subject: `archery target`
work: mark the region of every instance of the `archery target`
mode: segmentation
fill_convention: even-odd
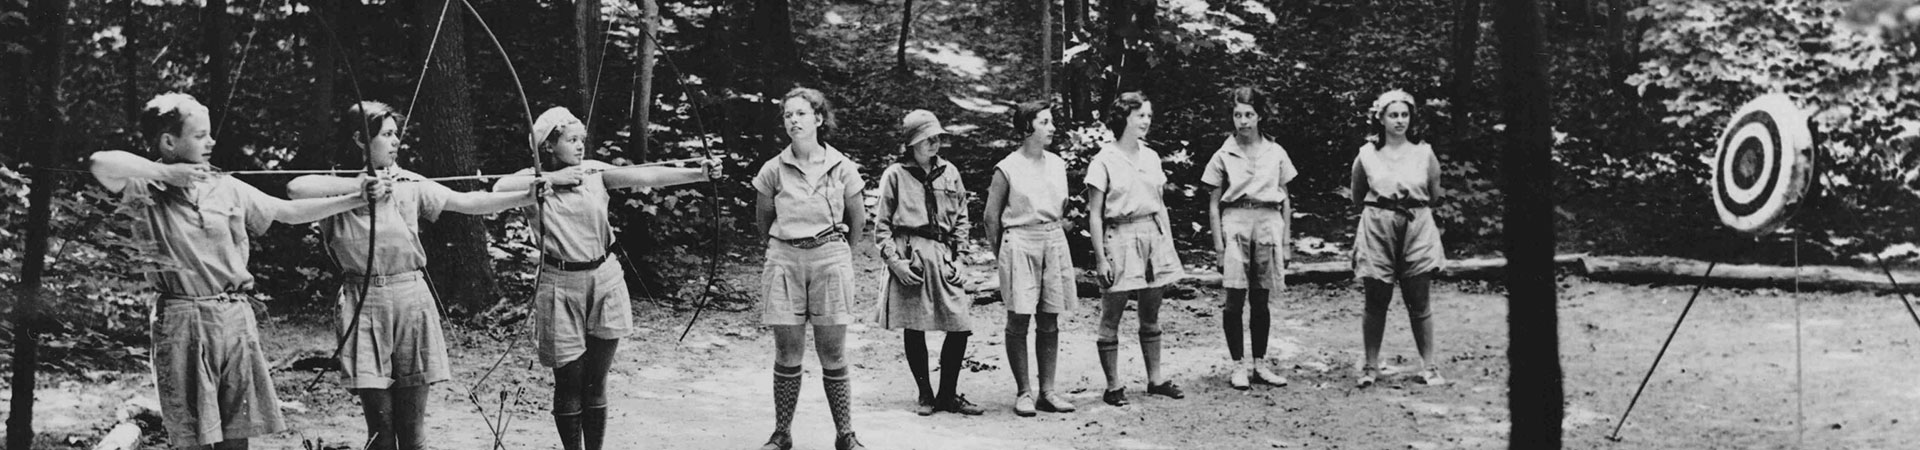
[[[1806,116],[1785,94],[1770,94],[1755,99],[1742,106],[1734,115],[1720,137],[1713,160],[1712,184],[1714,204],[1723,223],[1741,232],[1752,234],[1764,234],[1780,228],[1803,199],[1813,171],[1813,141]]]

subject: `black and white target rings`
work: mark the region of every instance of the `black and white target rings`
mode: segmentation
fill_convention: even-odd
[[[1814,169],[1813,140],[1806,115],[1784,94],[1768,94],[1748,102],[1737,111],[1720,137],[1713,162],[1712,188],[1714,204],[1723,223],[1741,232],[1759,235],[1781,228],[1803,199]]]

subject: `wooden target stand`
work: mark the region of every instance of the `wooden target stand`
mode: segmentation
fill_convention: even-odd
[[[1718,140],[1713,161],[1712,196],[1719,217],[1724,224],[1740,232],[1757,238],[1780,230],[1806,198],[1816,168],[1815,145],[1808,123],[1808,116],[1785,95],[1776,93],[1759,97],[1742,106],[1734,115]],[[1711,261],[1674,324],[1608,439],[1617,442],[1621,440],[1619,433],[1671,344],[1718,262]],[[1801,357],[1801,317],[1797,274],[1798,262],[1798,239],[1794,236],[1796,276],[1794,306],[1795,383],[1797,446],[1804,433],[1804,412],[1803,371]],[[1879,263],[1916,324],[1920,326],[1920,317],[1906,297],[1883,258]]]

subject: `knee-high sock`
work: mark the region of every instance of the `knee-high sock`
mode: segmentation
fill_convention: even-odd
[[[1226,295],[1222,317],[1222,325],[1227,342],[1229,354],[1232,360],[1241,361],[1244,355],[1242,317],[1244,310],[1243,306],[1247,299],[1247,291],[1242,289],[1228,289]]]
[[[1037,354],[1035,360],[1038,370],[1039,392],[1052,392],[1054,385],[1059,345],[1059,331],[1056,323],[1058,315],[1043,313],[1037,327],[1037,334],[1034,347]]]
[[[1268,342],[1271,323],[1270,301],[1272,290],[1252,290],[1249,294],[1248,301],[1250,306],[1248,324],[1251,341],[1252,358],[1257,359],[1264,359],[1267,355]]]
[[[1364,282],[1365,305],[1363,323],[1363,342],[1365,353],[1364,367],[1379,367],[1379,354],[1383,337],[1386,318],[1386,311],[1392,296],[1392,285],[1378,280],[1369,279]]]
[[[1015,379],[1017,393],[1032,393],[1029,375],[1028,338],[1027,340],[1029,316],[1009,312],[1005,334],[1005,349],[1008,360],[1009,370]]]
[[[1158,379],[1160,372],[1160,365],[1162,341],[1161,332],[1156,330],[1149,332],[1142,332],[1139,336],[1140,344],[1144,362],[1149,374],[1149,385],[1157,384],[1165,380]]]
[[[838,434],[846,434],[852,432],[852,420],[850,400],[851,394],[849,367],[842,367],[835,369],[822,369],[823,383],[831,414]]]
[[[773,392],[775,411],[775,433],[780,434],[790,434],[790,428],[800,390],[802,385],[801,372],[802,367],[798,365],[790,366],[775,365],[774,369]]]
[[[397,448],[396,436],[393,430],[393,419],[394,415],[391,392],[384,389],[356,389],[356,393],[360,397],[369,437],[372,441],[372,445],[367,448],[375,450],[392,450]]]
[[[905,330],[903,334],[905,353],[910,370],[918,389],[919,399],[926,400],[934,399],[935,395],[929,374],[928,362],[929,357],[925,334],[922,330]]]
[[[963,361],[965,356],[967,342],[971,332],[946,332],[942,347],[939,391],[936,398],[943,402],[950,401],[957,395],[955,391],[959,374],[964,367]]]
[[[1119,343],[1115,341],[1097,341],[1097,349],[1099,358],[1107,383],[1106,390],[1110,391],[1122,388],[1119,380],[1117,359]]]
[[[555,383],[553,410],[557,430],[565,450],[581,450],[583,446],[581,416],[583,407],[581,397],[582,371],[585,364],[582,360],[574,360],[554,369]]]
[[[604,442],[607,405],[605,380],[610,370],[620,341],[616,339],[611,340],[588,337],[586,353],[582,358],[584,364],[582,368],[581,399],[583,404],[582,425],[584,450],[601,450]]]
[[[1431,366],[1433,362],[1433,325],[1430,300],[1430,279],[1427,274],[1408,278],[1402,282],[1402,296],[1408,308],[1410,327],[1414,335],[1416,346],[1425,364]]]
[[[393,428],[396,438],[397,448],[401,450],[417,450],[425,448],[425,433],[424,426],[429,387],[422,385],[403,388],[395,388],[391,390],[394,405]]]
[[[557,430],[565,450],[582,450],[582,423],[581,413],[576,411],[570,414],[555,413],[555,421]]]

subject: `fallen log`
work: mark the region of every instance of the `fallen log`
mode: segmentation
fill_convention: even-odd
[[[124,402],[116,412],[116,425],[93,446],[91,450],[131,450],[136,448],[141,440],[143,423],[156,423],[160,420],[158,402],[151,398],[135,397]]]
[[[1904,292],[1916,292],[1920,282],[1920,273],[1903,270],[1891,271],[1895,281],[1889,281],[1887,273],[1877,269],[1836,266],[1776,266],[1741,264],[1719,264],[1708,278],[1701,278],[1711,262],[1669,257],[1593,257],[1585,259],[1584,270],[1589,279],[1617,282],[1687,284],[1705,283],[1710,286],[1793,289],[1796,279],[1801,290]]]
[[[1715,268],[1710,278],[1701,278],[1710,262],[1670,257],[1629,257],[1593,256],[1585,254],[1563,254],[1555,257],[1555,266],[1594,280],[1627,283],[1707,284],[1711,286],[1749,288],[1793,289],[1796,276],[1795,267],[1739,264],[1722,264]],[[1804,290],[1902,292],[1920,292],[1920,272],[1893,269],[1894,281],[1889,281],[1886,273],[1878,269],[1840,266],[1801,266],[1797,271],[1800,288]],[[1295,264],[1286,276],[1289,284],[1336,283],[1349,281],[1354,277],[1349,260]],[[1494,280],[1502,276],[1507,261],[1503,258],[1471,258],[1450,261],[1438,274],[1439,279],[1461,279]],[[1222,285],[1220,272],[1188,270],[1181,283],[1194,287],[1217,288]],[[967,290],[978,296],[981,304],[997,300],[998,278],[989,275],[968,286]],[[1097,297],[1100,289],[1090,270],[1080,270],[1077,289],[1081,297]]]
[[[1286,280],[1290,284],[1307,284],[1345,282],[1353,279],[1352,262],[1345,260],[1296,264],[1289,269]],[[1438,279],[1494,279],[1500,277],[1507,261],[1503,258],[1470,258],[1450,261],[1440,271]],[[1182,283],[1200,287],[1217,288],[1221,286],[1222,276],[1217,270],[1200,271],[1190,270],[1185,273]],[[1077,282],[1081,297],[1098,296],[1098,285],[1090,270],[1080,270]],[[998,290],[998,277],[987,277],[966,288],[977,296],[991,295]],[[1586,258],[1587,254],[1568,254],[1555,256],[1555,265],[1566,269],[1577,270],[1582,268],[1581,261]]]

